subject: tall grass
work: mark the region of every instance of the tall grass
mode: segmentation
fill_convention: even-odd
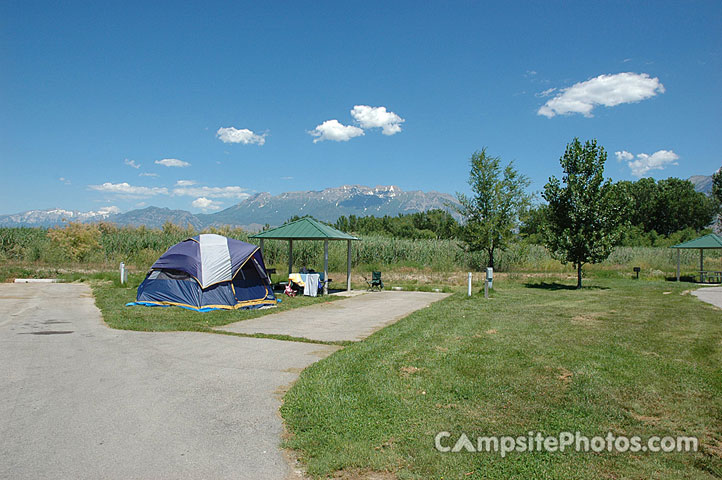
[[[114,268],[122,261],[140,271],[146,271],[157,258],[171,246],[197,233],[191,229],[185,229],[168,224],[162,229],[123,227],[103,223],[95,225],[77,225],[60,229],[24,228],[0,228],[0,262],[31,262],[43,265],[58,266],[84,264],[100,265]],[[456,240],[408,239],[369,235],[352,244],[352,264],[356,267],[381,270],[398,267],[429,269],[435,271],[482,270],[487,264],[487,255],[483,252],[467,252]],[[634,265],[645,271],[673,272],[676,268],[676,249],[651,247],[617,247],[605,262],[590,269],[618,269],[631,270]],[[572,270],[553,258],[543,246],[518,242],[495,254],[496,271],[564,272]],[[305,266],[319,270],[323,263],[323,241],[293,241],[294,268]],[[264,244],[264,257],[268,265],[283,268],[288,264],[288,241],[268,240]],[[329,247],[329,270],[334,271],[345,271],[347,254],[345,241],[331,241]],[[682,268],[688,272],[699,268],[699,251],[681,251]],[[249,241],[248,233],[240,229],[212,228],[205,232],[221,234],[244,241]],[[722,270],[722,261],[719,251],[710,251],[704,255],[706,268]],[[81,259],[73,252],[72,247],[84,252]],[[250,238],[251,243],[259,243]]]

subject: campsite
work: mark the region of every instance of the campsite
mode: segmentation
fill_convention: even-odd
[[[719,100],[722,96],[722,1],[412,2],[218,2],[62,2],[27,0],[0,3],[0,443],[0,480],[73,479],[142,480],[517,480],[722,479],[722,169]]]
[[[284,384],[283,402],[269,408],[270,413],[279,408],[290,436],[281,442],[306,475],[324,477],[340,470],[364,477],[363,471],[409,472],[420,478],[463,475],[472,478],[504,475],[566,477],[581,469],[585,478],[611,471],[623,476],[655,471],[670,479],[703,465],[713,471],[719,466],[716,454],[719,402],[719,340],[722,336],[719,310],[691,296],[700,267],[699,250],[652,247],[617,247],[605,261],[585,267],[585,286],[581,293],[574,288],[574,271],[531,245],[515,245],[498,255],[493,287],[488,299],[483,294],[484,273],[473,273],[473,296],[467,297],[466,273],[452,263],[458,261],[441,250],[457,248],[455,241],[390,239],[361,234],[352,246],[351,298],[338,295],[346,293],[348,242],[329,242],[327,274],[332,280],[329,294],[286,296],[278,286],[288,280],[289,240],[264,239],[263,253],[250,234],[241,230],[219,230],[209,236],[168,224],[161,230],[121,228],[110,225],[65,227],[80,239],[98,228],[97,244],[76,258],[63,244],[83,250],[82,241],[59,244],[58,238],[40,230],[0,229],[3,244],[50,256],[30,262],[18,256],[2,265],[3,278],[48,277],[91,287],[93,300],[109,328],[172,335],[185,331],[217,337],[307,345],[318,354],[312,359],[288,358],[293,376],[305,369],[290,389]],[[582,457],[572,452],[532,456],[445,456],[427,447],[431,432],[446,430],[456,424],[469,432],[546,431],[576,429],[645,435],[702,432],[700,452],[665,454],[663,466],[651,455]],[[235,264],[250,267],[248,259],[273,272],[266,283],[255,277],[262,292],[252,297],[271,300],[264,288],[272,289],[274,308],[235,308],[236,302],[216,309],[143,307],[144,283],[154,276],[173,285],[171,292],[193,285],[189,298],[202,298],[201,281],[213,282],[200,257],[202,238],[208,239],[213,258],[218,258],[218,238],[228,253],[233,289],[241,296]],[[295,240],[291,270],[301,265],[324,270],[324,241]],[[369,291],[367,280],[373,270],[381,270],[385,284],[382,294]],[[722,270],[720,250],[706,251],[706,270]],[[129,274],[124,284],[113,264],[124,257]],[[246,455],[236,468],[250,468],[256,457]],[[71,322],[63,320],[64,330],[40,325],[39,330],[64,333]],[[184,264],[200,270],[179,276]],[[678,250],[682,282],[675,281]],[[638,280],[629,265],[643,265]],[[415,292],[432,297],[400,298]],[[211,298],[218,302],[220,282]]]

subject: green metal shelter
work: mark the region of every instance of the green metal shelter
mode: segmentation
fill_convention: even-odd
[[[713,276],[719,279],[722,277],[722,272],[708,272],[704,270],[704,250],[715,249],[722,249],[722,237],[716,234],[712,233],[693,240],[669,247],[677,249],[677,281],[680,281],[680,253],[681,249],[699,249],[700,253],[700,282],[704,282],[705,278]]]
[[[328,244],[329,240],[347,240],[347,290],[351,291],[351,242],[360,240],[360,239],[329,226],[321,223],[314,219],[308,217],[250,236],[249,238],[260,240],[260,245],[261,253],[263,253],[263,243],[265,239],[284,240],[288,240],[289,244],[289,276],[292,272],[293,264],[293,240],[324,240],[324,278],[328,279]],[[328,293],[327,281],[324,285],[324,294]]]

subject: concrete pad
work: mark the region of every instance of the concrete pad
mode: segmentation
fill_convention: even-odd
[[[28,284],[0,284],[0,478],[25,479],[67,478],[88,479],[206,478],[283,479],[292,473],[279,447],[283,424],[278,412],[282,390],[296,379],[300,370],[337,349],[329,346],[188,332],[147,333],[113,330],[104,325],[88,286],[81,284]]]
[[[343,290],[339,290],[337,291],[331,291],[330,290],[329,295],[341,297],[352,297],[361,295],[369,293],[368,291],[362,290],[349,290],[351,291]]]
[[[286,335],[324,341],[356,341],[364,339],[379,329],[395,322],[415,311],[427,306],[450,295],[445,293],[384,291],[370,293],[345,299],[282,312],[218,327],[218,329],[232,332],[253,334],[257,333]]]
[[[695,296],[707,303],[717,306],[718,308],[722,308],[722,287],[708,287],[695,290],[690,293]]]

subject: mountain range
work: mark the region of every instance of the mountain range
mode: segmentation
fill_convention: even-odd
[[[285,192],[275,196],[265,192],[253,195],[226,209],[212,214],[196,214],[183,210],[174,210],[153,206],[121,213],[115,207],[88,212],[73,211],[61,209],[35,210],[9,215],[0,215],[0,227],[15,227],[24,226],[47,227],[74,221],[83,223],[103,221],[111,222],[121,226],[135,226],[144,225],[150,228],[158,228],[168,221],[182,226],[191,225],[198,230],[211,226],[221,226],[226,225],[243,228],[250,231],[257,231],[267,224],[272,226],[279,225],[294,216],[311,215],[322,221],[335,222],[338,217],[351,215],[362,216],[373,215],[377,216],[405,214],[435,209],[454,210],[449,206],[456,203],[456,199],[451,195],[434,191],[404,191],[397,186],[383,186],[369,187],[358,185],[345,185],[340,187],[314,191]]]
[[[121,213],[115,206],[88,212],[66,210],[58,208],[46,210],[32,210],[16,214],[0,215],[0,227],[46,227],[64,224],[68,222],[91,222],[106,221],[122,226],[137,226],[144,225],[150,228],[160,228],[168,221],[181,226],[191,225],[197,230],[212,226],[220,227],[226,225],[243,228],[249,231],[259,231],[264,225],[277,226],[294,216],[311,215],[322,221],[333,222],[341,216],[395,215],[441,209],[453,212],[451,205],[458,203],[453,195],[432,191],[404,191],[397,186],[382,186],[370,187],[359,185],[345,185],[318,191],[306,191],[288,192],[275,195],[265,192],[255,194],[228,208],[212,214],[196,214],[186,211],[152,206]],[[711,193],[712,176],[696,175],[689,178],[698,192]]]
[[[712,194],[712,176],[696,175],[689,178],[689,181],[692,182],[695,187],[695,190],[708,194]]]

